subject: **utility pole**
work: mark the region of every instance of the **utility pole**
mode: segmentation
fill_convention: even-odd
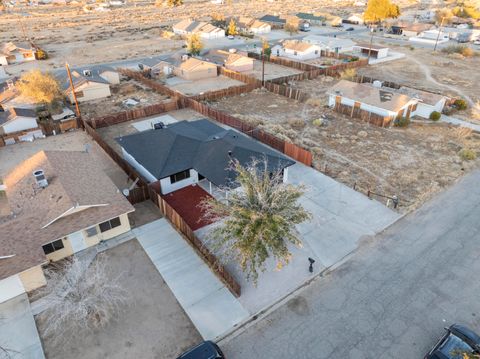
[[[65,64],[66,68],[70,83],[70,87],[72,92],[75,104],[77,117],[79,119],[81,118],[81,114],[77,99],[74,86],[70,69],[68,63]]]
[[[373,42],[373,35],[374,29],[372,24],[371,30],[370,28],[371,35],[369,47],[368,56],[367,64],[369,64],[370,59],[371,55],[372,46]]]
[[[261,51],[262,57],[262,87],[266,86],[265,85],[264,75],[265,71],[265,55],[263,45],[262,48],[262,53]]]
[[[442,17],[439,29],[438,28],[438,32],[434,48],[434,53],[436,50],[437,46],[441,32],[441,30],[443,26],[443,24],[445,17]]]

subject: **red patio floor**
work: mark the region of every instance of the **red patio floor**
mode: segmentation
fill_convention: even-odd
[[[199,205],[205,197],[212,197],[209,193],[204,190],[198,185],[191,185],[163,196],[162,197],[167,203],[172,206],[194,231],[207,225],[213,223],[210,221],[205,221],[202,217],[202,211]]]

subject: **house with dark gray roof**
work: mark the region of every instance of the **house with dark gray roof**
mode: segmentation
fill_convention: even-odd
[[[270,25],[278,28],[279,27],[283,27],[286,23],[286,19],[281,18],[278,16],[270,15],[266,15],[258,19],[262,22],[270,24]]]
[[[294,161],[280,153],[234,130],[223,128],[206,119],[194,121],[182,121],[155,129],[117,138],[117,142],[122,148],[123,157],[151,183],[159,181],[162,194],[166,194],[204,180],[215,186],[223,188],[234,188],[238,186],[235,182],[236,174],[229,166],[232,159],[237,159],[242,165],[247,165],[254,159],[267,159],[269,172],[283,171],[283,178],[286,182],[288,166],[294,165]]]

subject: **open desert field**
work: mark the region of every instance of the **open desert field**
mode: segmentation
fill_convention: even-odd
[[[463,148],[469,148],[480,152],[480,136],[464,129],[441,124],[413,123],[408,128],[382,128],[367,124],[359,120],[342,116],[323,106],[323,102],[317,101],[304,104],[265,91],[257,90],[246,95],[214,102],[212,106],[255,124],[269,132],[303,146],[313,152],[315,168],[344,183],[365,193],[369,190],[379,194],[390,196],[396,195],[400,199],[399,210],[405,212],[417,207],[436,192],[448,186],[470,169],[478,165],[478,161],[463,161],[457,153]],[[323,119],[322,124],[314,120]],[[379,200],[385,202],[383,198],[378,197]]]

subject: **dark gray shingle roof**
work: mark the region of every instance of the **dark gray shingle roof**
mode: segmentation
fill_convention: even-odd
[[[231,159],[228,152],[231,151],[232,157],[238,160],[244,165],[250,163],[253,158],[261,159],[266,156],[271,171],[285,168],[294,164],[293,160],[254,140],[234,130],[228,130],[216,125],[207,119],[189,122],[183,121],[169,125],[162,129],[146,131],[118,138],[115,140],[149,172],[158,179],[164,178],[176,173],[192,168],[218,186],[229,186],[237,175],[232,171],[227,169]]]

